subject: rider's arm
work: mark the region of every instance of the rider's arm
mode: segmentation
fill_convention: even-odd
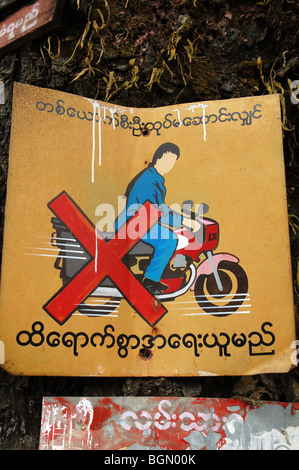
[[[162,203],[158,207],[162,214],[160,219],[160,223],[169,227],[175,228],[179,228],[181,225],[183,218],[183,217],[180,213],[175,211],[164,203]]]
[[[185,226],[193,231],[197,231],[201,228],[201,224],[198,221],[185,216],[171,209],[164,204],[163,204],[158,207],[162,211],[162,215],[160,221],[161,224],[174,228],[178,228],[182,225]]]

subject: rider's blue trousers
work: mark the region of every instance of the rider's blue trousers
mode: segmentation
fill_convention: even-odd
[[[149,231],[142,239],[145,242],[153,246],[154,250],[153,256],[149,265],[146,270],[144,277],[152,280],[156,282],[159,282],[162,276],[164,270],[168,262],[172,257],[177,246],[178,241],[177,237],[173,231],[166,227],[161,225],[158,223],[153,226]]]
[[[167,264],[173,255],[177,246],[178,240],[176,235],[171,229],[164,225],[161,225],[159,222],[154,225],[151,228],[141,239],[142,240],[150,245],[155,249],[150,263],[145,272],[145,277],[159,283],[164,270]],[[123,211],[115,222],[115,229],[118,230],[121,226],[128,221],[129,217],[126,213],[126,211]],[[165,223],[170,221],[169,219],[165,219]]]

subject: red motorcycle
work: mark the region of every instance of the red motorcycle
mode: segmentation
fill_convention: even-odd
[[[164,270],[161,280],[167,287],[162,293],[156,296],[161,302],[172,301],[190,291],[195,293],[193,299],[182,303],[196,304],[204,314],[226,316],[236,312],[239,308],[248,298],[248,281],[246,273],[240,265],[237,257],[228,253],[214,253],[219,241],[219,227],[217,222],[204,216],[210,208],[205,204],[200,204],[196,213],[192,211],[193,201],[185,201],[182,209],[183,213],[200,222],[201,229],[195,232],[185,227],[174,230],[178,240],[176,251]],[[55,230],[51,238],[52,245],[61,249],[53,267],[60,270],[60,276],[64,286],[72,279],[87,261],[91,259],[89,254],[68,229],[58,218],[52,218],[52,223]],[[78,312],[90,316],[100,316],[114,313],[119,305],[123,296],[116,286],[109,278],[105,278],[84,302],[78,306]],[[133,248],[128,252],[123,261],[141,283],[154,250],[149,244],[139,240]],[[102,232],[101,236],[108,241],[114,236],[114,232]],[[72,252],[75,256],[65,256],[64,252]]]

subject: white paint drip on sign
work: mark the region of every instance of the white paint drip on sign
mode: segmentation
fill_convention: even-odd
[[[115,124],[115,119],[114,115],[117,111],[117,109],[106,106],[101,106],[101,104],[94,100],[88,98],[84,98],[92,104],[93,108],[93,122],[92,135],[93,141],[92,156],[92,160],[91,179],[93,184],[94,182],[95,161],[96,143],[96,121],[98,124],[98,165],[101,166],[102,143],[101,128],[102,120],[105,124],[106,114],[107,109],[110,113],[114,131],[116,127]],[[104,111],[104,116],[102,119],[100,112],[102,108]]]
[[[4,342],[0,340],[0,364],[5,364],[5,347]]]
[[[97,229],[95,226],[95,251],[94,264],[95,272],[97,272],[98,255],[98,251],[97,236]]]
[[[203,122],[204,138],[204,142],[206,139],[206,133],[205,118],[205,108],[209,105],[204,104],[206,105],[202,104],[201,107],[202,105],[203,113]]]
[[[98,116],[98,153],[99,151],[98,155],[99,167],[101,164],[101,120],[100,109],[101,107],[99,103],[93,100],[86,98],[93,106],[93,127],[92,131],[93,141],[92,155],[92,159],[91,178],[93,184],[94,182],[94,174],[95,160],[96,138],[96,116]]]
[[[106,110],[108,109],[111,115],[113,128],[115,131],[115,122],[114,113],[116,113],[116,108],[110,108],[104,107],[104,121],[106,118]]]
[[[180,117],[180,113],[179,109],[175,109],[174,111],[177,111],[178,119],[179,123],[178,126],[179,128],[182,124],[182,121]]]
[[[197,108],[202,108],[203,112],[202,113],[202,120],[204,135],[204,141],[206,141],[206,131],[205,114],[205,108],[208,107],[208,104],[196,103],[198,104],[194,104],[187,108],[187,109],[192,111],[194,114],[194,109]]]

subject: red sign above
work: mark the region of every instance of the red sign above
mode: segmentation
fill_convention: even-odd
[[[51,27],[57,24],[60,14],[63,1],[58,2],[58,0],[38,0],[31,4],[22,8],[8,17],[0,23],[0,55],[3,55],[11,50],[16,48],[43,33]]]

